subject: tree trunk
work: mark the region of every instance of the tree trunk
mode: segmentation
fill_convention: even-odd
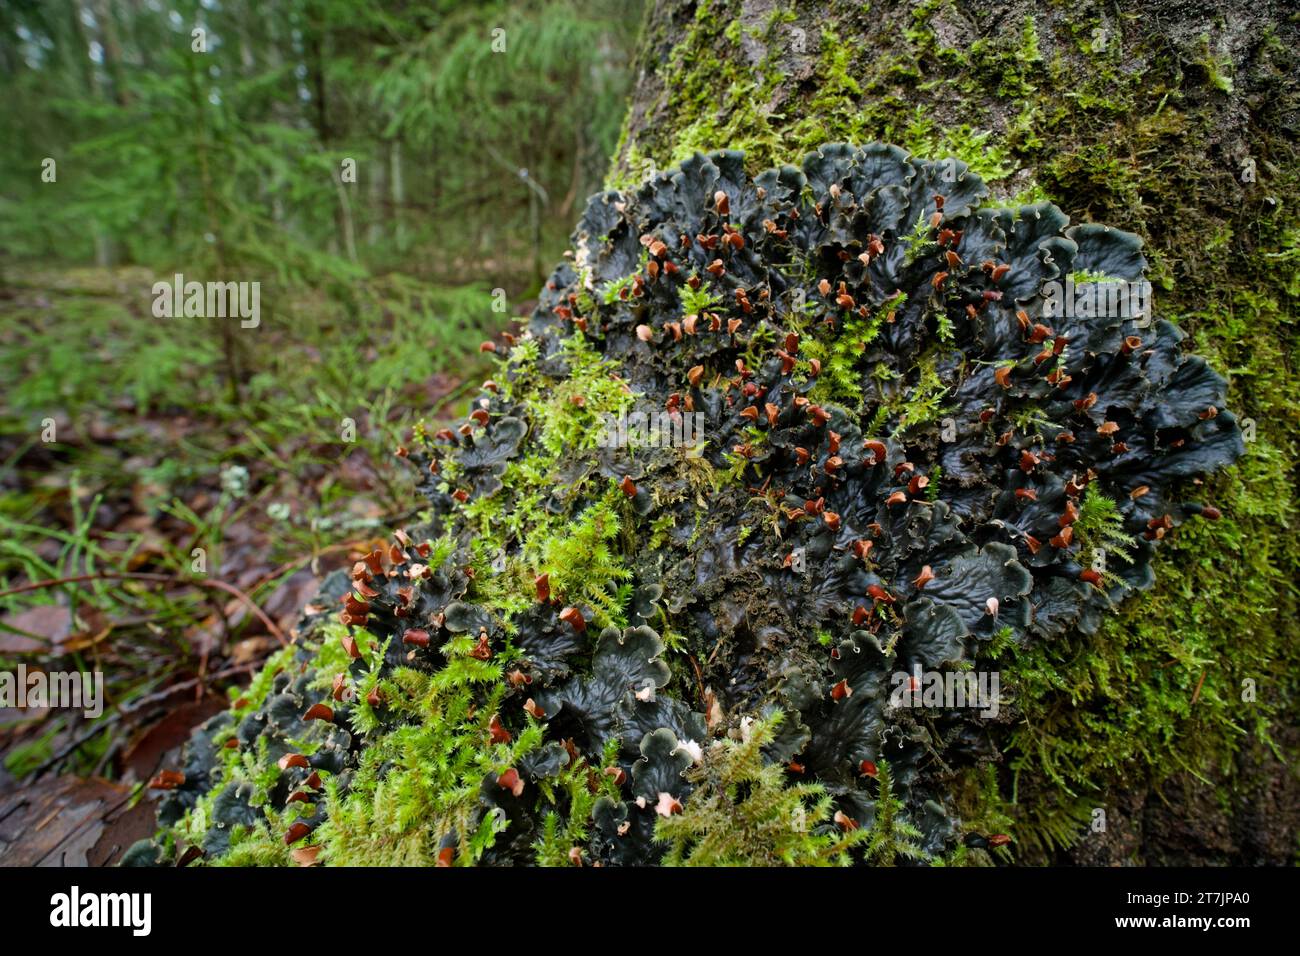
[[[1017,827],[1022,859],[1109,863],[1289,863],[1300,824],[1300,786],[1278,756],[1296,756],[1297,607],[1293,586],[1300,550],[1287,526],[1295,511],[1297,420],[1297,230],[1286,209],[1300,190],[1296,131],[1300,126],[1300,20],[1291,5],[1267,0],[1069,2],[897,0],[774,3],[770,0],[650,1],[623,140],[610,175],[611,186],[628,186],[701,150],[744,149],[752,171],[799,159],[824,142],[884,140],[931,159],[956,154],[990,184],[994,198],[1012,205],[1049,198],[1075,221],[1096,221],[1137,233],[1146,244],[1158,316],[1175,321],[1230,384],[1230,405],[1248,430],[1248,455],[1208,490],[1225,517],[1211,527],[1181,529],[1159,556],[1156,589],[1131,601],[1093,639],[1080,638],[1061,652],[1058,678],[1069,688],[1054,696],[1032,693],[1046,678],[1012,669],[1001,678],[1025,702],[1003,741],[999,801]]]
[[[388,144],[390,176],[391,218],[393,226],[393,237],[398,253],[404,250],[406,239],[404,217],[405,191],[403,169],[401,140],[395,139]]]
[[[128,105],[129,95],[122,68],[122,51],[115,11],[111,0],[97,0],[94,6],[96,25],[101,43],[102,59],[113,88],[113,99],[120,105]]]

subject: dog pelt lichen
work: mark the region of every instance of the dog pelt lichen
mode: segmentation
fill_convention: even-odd
[[[195,856],[211,862],[465,863],[655,863],[665,856],[668,836],[712,830],[662,821],[691,814],[692,788],[761,720],[764,756],[810,804],[814,839],[888,826],[909,834],[903,859],[942,859],[973,838],[944,789],[956,768],[997,759],[1015,688],[997,718],[970,707],[897,707],[897,674],[986,668],[1000,648],[1092,631],[1115,603],[1151,585],[1153,548],[1186,517],[1217,518],[1214,506],[1182,499],[1186,487],[1244,452],[1221,377],[1181,349],[1181,332],[1153,315],[1150,295],[1092,295],[1086,308],[1060,308],[1060,288],[1146,289],[1140,239],[1098,224],[1072,225],[1054,205],[982,209],[986,186],[958,160],[920,161],[889,145],[833,145],[750,179],[736,151],[698,155],[635,190],[593,196],[574,236],[574,255],[551,276],[526,332],[496,350],[500,367],[461,428],[420,435],[408,454],[430,503],[427,526],[373,552],[325,590],[341,613],[306,619],[300,645],[278,656],[236,709],[196,732],[180,783],[167,790],[159,840],[131,852],[134,862]],[[697,417],[690,447],[602,439],[601,422],[632,409]],[[865,838],[790,857],[877,862],[895,857]],[[725,819],[713,787],[709,818]]]

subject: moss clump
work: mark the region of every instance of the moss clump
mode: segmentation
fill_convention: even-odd
[[[657,822],[656,838],[669,846],[662,864],[669,866],[791,865],[806,866],[847,865],[853,861],[849,850],[875,837],[874,831],[835,822],[834,802],[821,785],[806,782],[786,783],[784,767],[765,758],[762,750],[771,744],[784,716],[779,710],[747,726],[740,740],[725,739],[713,745],[691,777],[697,788],[684,813]]]

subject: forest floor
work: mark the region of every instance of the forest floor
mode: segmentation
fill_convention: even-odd
[[[268,652],[292,637],[294,624],[325,572],[350,563],[412,513],[414,472],[392,453],[416,422],[451,420],[474,382],[483,324],[468,293],[419,290],[403,278],[345,311],[306,293],[276,314],[244,355],[239,395],[231,395],[216,334],[206,328],[152,318],[149,307],[150,274],[138,269],[27,272],[0,284],[0,599],[0,671],[99,671],[105,679],[103,715],[92,721],[70,709],[0,707],[0,863],[106,863],[154,826],[152,808],[140,799],[150,781],[197,724],[224,707]]]

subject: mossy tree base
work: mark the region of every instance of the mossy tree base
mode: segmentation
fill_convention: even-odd
[[[1284,212],[1295,179],[1293,23],[1226,12],[1222,24],[1088,9],[1004,4],[996,17],[943,1],[820,9],[720,1],[650,9],[640,82],[612,179],[630,186],[653,165],[683,164],[640,191],[594,197],[524,336],[514,341],[464,426],[414,436],[431,540],[400,532],[328,591],[344,605],[336,622],[305,621],[303,644],[280,655],[233,709],[199,734],[167,805],[163,842],[133,850],[137,863],[202,849],[213,862],[536,863],[783,862],[1286,862],[1294,855],[1296,642],[1294,504],[1296,234]],[[1002,714],[915,719],[883,688],[889,669],[920,663],[1002,674]],[[1096,284],[1143,276],[1142,238],[1157,288],[1154,316],[1179,322],[1220,374],[1180,354],[1181,333],[1129,311],[1046,320],[1044,284],[1061,275]],[[706,421],[702,446],[612,448],[596,435],[638,399]],[[1043,196],[1058,200],[1077,223],[1104,216],[1135,234],[1068,222]],[[893,138],[934,163],[882,145],[809,147]],[[1099,548],[1125,565],[1098,570]],[[803,163],[747,176],[780,160]]]
[[[1249,451],[1237,466],[1202,490],[1223,509],[1224,521],[1184,528],[1158,560],[1158,589],[1108,622],[1099,636],[1016,653],[1005,665],[1020,702],[995,787],[971,781],[970,814],[1007,815],[1016,822],[1022,860],[1289,863],[1300,823],[1300,786],[1296,777],[1297,561],[1300,551],[1293,530],[1300,408],[1294,316],[1300,285],[1297,225],[1300,14],[1283,3],[1081,2],[773,2],[766,0],[659,1],[648,9],[637,83],[611,183],[625,186],[700,149],[743,149],[752,170],[793,161],[825,141],[891,141],[925,156],[954,155],[970,164],[1008,204],[1048,198],[1077,221],[1104,221],[1142,236],[1156,283],[1157,311],[1190,332],[1192,346],[1230,381],[1229,406],[1246,422]]]

